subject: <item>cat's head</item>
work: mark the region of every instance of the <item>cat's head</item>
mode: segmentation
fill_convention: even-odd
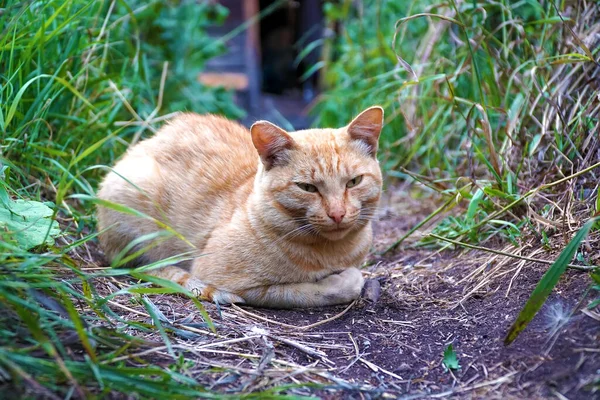
[[[329,240],[339,240],[367,225],[375,214],[382,188],[381,171],[376,157],[379,136],[383,125],[383,108],[375,106],[364,111],[347,126],[337,129],[315,129],[293,132],[288,132],[266,121],[256,122],[251,129],[252,140],[261,160],[255,184],[256,191],[261,200],[263,217],[273,225],[288,231],[289,237],[319,236]]]

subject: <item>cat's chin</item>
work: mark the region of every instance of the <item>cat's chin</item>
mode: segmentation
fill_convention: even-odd
[[[338,241],[344,239],[352,230],[352,226],[349,227],[327,230],[328,231],[322,230],[319,233],[320,236],[328,240],[333,241]]]

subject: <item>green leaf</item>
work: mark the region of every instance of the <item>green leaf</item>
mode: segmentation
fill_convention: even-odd
[[[0,206],[10,210],[10,202],[11,204],[10,198],[6,189],[3,185],[1,181],[0,184]]]
[[[485,193],[489,196],[497,197],[498,198],[513,202],[516,198],[515,196],[504,192],[500,190],[494,189],[490,187],[487,187],[483,189]]]
[[[97,356],[95,350],[95,344],[90,338],[86,329],[86,327],[73,303],[71,299],[67,294],[62,297],[62,303],[66,309],[84,348],[91,360],[95,363],[97,362]]]
[[[194,303],[212,332],[216,333],[216,329],[210,317],[201,303],[194,295],[192,292],[184,288],[175,282],[165,279],[143,273],[135,272],[133,271],[144,271],[146,267],[140,267],[131,272],[130,275],[138,279],[142,279],[167,289],[169,293],[182,293],[191,298]]]
[[[306,80],[315,73],[326,65],[324,61],[319,61],[312,66],[300,77],[300,81],[304,81]]]
[[[593,218],[588,221],[577,233],[560,254],[556,261],[550,267],[538,283],[527,302],[512,325],[504,341],[505,345],[512,343],[519,334],[529,323],[537,313],[545,302],[576,253],[580,244],[584,239],[594,224],[599,218]]]
[[[164,328],[162,324],[161,320],[166,320],[166,318],[160,310],[148,297],[144,296],[141,300],[152,319],[160,334],[164,342],[166,347],[169,354],[174,357],[176,355],[173,351],[172,345]]]
[[[23,96],[26,92],[27,88],[38,80],[42,78],[48,78],[53,79],[61,84],[70,91],[92,110],[96,111],[93,105],[77,90],[68,82],[64,79],[59,77],[46,74],[41,74],[31,79],[23,85],[19,91],[16,95],[8,111],[5,122],[5,126],[8,126],[17,111],[17,108]]]
[[[42,245],[54,245],[54,238],[60,234],[60,229],[58,223],[52,218],[54,213],[53,210],[43,203],[35,201],[28,201],[19,199],[14,201],[9,200],[8,204],[0,203],[0,234],[3,239],[14,243],[20,247],[26,250]]]
[[[600,188],[599,186],[597,195],[596,197],[595,206],[595,210],[596,214],[600,214]]]
[[[449,344],[446,348],[444,352],[443,361],[444,366],[448,369],[451,370],[455,370],[460,369],[460,367],[458,359],[456,353],[453,348],[453,344]]]
[[[480,202],[482,201],[484,193],[481,189],[478,189],[475,193],[473,197],[470,202],[466,216],[466,220],[470,222],[472,222],[473,221],[478,208]]]
[[[530,157],[533,156],[533,155],[537,149],[541,141],[542,137],[542,135],[540,134],[535,134],[532,139],[529,146],[529,155]]]
[[[306,45],[306,46],[298,55],[294,61],[294,67],[298,67],[303,59],[314,50],[320,46],[324,43],[324,39],[318,39],[314,41]]]
[[[587,308],[591,310],[595,308],[599,305],[600,305],[600,298],[598,298],[590,303]]]
[[[507,135],[511,135],[520,121],[519,116],[523,107],[525,99],[522,93],[518,93],[512,103],[508,111]]]

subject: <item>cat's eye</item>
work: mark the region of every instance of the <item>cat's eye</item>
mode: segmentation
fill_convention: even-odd
[[[348,181],[346,185],[347,188],[351,188],[356,186],[362,181],[363,177],[364,176],[360,175]]]
[[[298,187],[307,192],[314,193],[318,192],[318,190],[316,186],[311,184],[305,183],[296,183]]]

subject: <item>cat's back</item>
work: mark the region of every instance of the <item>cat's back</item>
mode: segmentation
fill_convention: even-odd
[[[201,187],[205,193],[209,194],[214,191],[226,191],[234,189],[255,174],[259,159],[253,147],[249,131],[240,124],[215,115],[201,115],[190,113],[185,113],[168,122],[152,137],[143,141],[129,149],[125,156],[115,167],[116,171],[144,186],[154,186],[164,183],[173,188],[184,190],[192,188],[197,190]]]
[[[101,186],[100,197],[116,202],[123,201],[129,205],[134,203],[152,216],[157,205],[174,219],[179,219],[198,209],[214,206],[223,199],[245,195],[238,189],[252,186],[251,182],[256,173],[259,160],[252,143],[250,132],[240,124],[218,116],[185,113],[168,122],[153,136],[131,147],[120,161],[114,166],[114,172],[107,176]]]
[[[101,183],[98,198],[131,208],[162,221],[190,240],[200,252],[213,230],[227,220],[250,193],[259,162],[259,158],[253,146],[250,132],[240,124],[217,116],[185,113],[166,123],[155,135],[131,147]],[[98,225],[101,230],[113,225],[112,234],[101,234],[100,239],[109,257],[121,250],[123,244],[141,236],[156,231],[156,226],[153,222],[128,216],[108,208],[98,207]],[[188,251],[189,247],[182,241],[175,238],[170,238],[164,244],[148,252],[149,259],[158,259]]]
[[[213,170],[221,175],[239,176],[240,171],[249,170],[255,171],[258,162],[258,158],[254,149],[249,131],[244,127],[236,122],[214,115],[201,115],[190,113],[185,113],[173,119],[163,126],[156,135],[140,144],[140,150],[151,155],[161,166],[169,168],[184,168],[188,170],[201,166],[203,170],[209,175]]]

